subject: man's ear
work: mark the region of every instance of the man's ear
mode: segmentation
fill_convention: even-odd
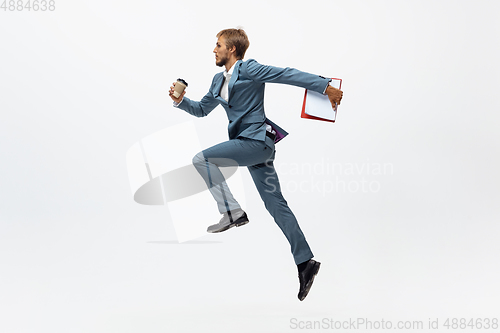
[[[233,47],[229,50],[230,52],[235,54],[236,52],[236,48],[233,44]]]

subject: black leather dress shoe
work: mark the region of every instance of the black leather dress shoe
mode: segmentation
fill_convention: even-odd
[[[301,272],[299,272],[299,277],[300,287],[298,295],[299,300],[302,301],[306,298],[313,283],[314,279],[318,272],[320,267],[320,262],[310,259],[307,263],[306,268]]]
[[[247,214],[241,209],[237,209],[230,212],[225,212],[222,218],[219,223],[212,225],[208,227],[207,232],[212,233],[216,233],[224,231],[229,229],[235,226],[238,227],[246,224],[249,222]]]

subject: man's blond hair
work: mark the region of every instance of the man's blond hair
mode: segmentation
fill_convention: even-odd
[[[216,36],[217,38],[224,37],[227,49],[231,49],[234,45],[236,48],[235,55],[237,59],[243,59],[246,51],[250,45],[247,35],[243,29],[224,29],[219,32]]]

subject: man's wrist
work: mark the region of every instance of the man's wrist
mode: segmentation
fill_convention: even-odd
[[[324,96],[325,95],[327,94],[327,90],[330,86],[329,83],[328,83],[323,92]]]
[[[173,102],[173,106],[176,107],[177,107],[182,103],[183,99],[182,97],[181,101],[178,102],[178,103],[174,101]]]
[[[326,86],[323,92],[324,96],[325,95],[328,88],[329,86],[330,88],[330,83],[332,80],[333,79],[328,79],[327,85]],[[323,76],[322,78],[324,78]]]

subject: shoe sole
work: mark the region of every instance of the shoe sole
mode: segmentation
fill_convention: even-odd
[[[235,226],[238,227],[242,226],[248,223],[249,223],[246,213],[245,214],[236,220],[236,221],[221,229],[213,231],[208,231],[207,229],[207,232],[212,233],[219,233],[227,230]]]
[[[316,261],[314,268],[314,272],[311,279],[310,280],[306,285],[304,292],[304,295],[298,300],[302,301],[305,299],[309,292],[311,288],[314,281],[315,276],[318,274],[321,263],[317,262]]]

